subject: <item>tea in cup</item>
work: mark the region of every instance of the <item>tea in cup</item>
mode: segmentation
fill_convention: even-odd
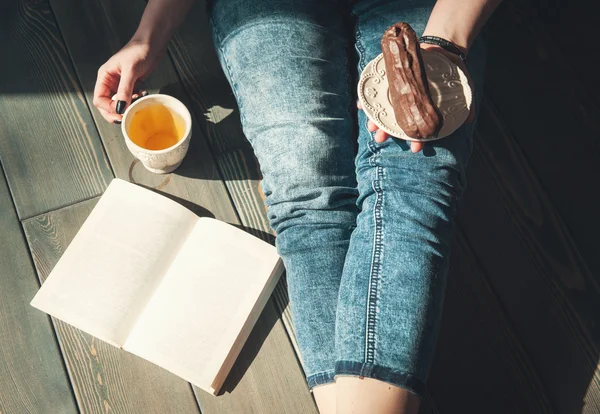
[[[191,136],[191,116],[185,105],[172,96],[161,94],[156,94],[143,97],[132,103],[124,113],[121,126],[127,147],[135,157],[141,161],[145,168],[154,173],[164,174],[172,172],[180,165],[188,150]]]

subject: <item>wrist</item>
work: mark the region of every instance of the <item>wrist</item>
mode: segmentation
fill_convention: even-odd
[[[156,25],[142,21],[130,41],[146,44],[152,49],[158,49],[166,47],[172,35],[172,30],[166,25]]]
[[[194,3],[194,0],[149,0],[144,12],[138,28],[133,38],[149,44],[154,48],[165,48],[168,44],[175,31],[184,18],[187,13]]]
[[[423,36],[419,39],[421,46],[429,44],[438,46],[443,49],[459,57],[462,61],[466,63],[466,55],[463,51],[464,49],[449,41],[440,37],[427,35]]]
[[[464,55],[466,57],[468,53],[470,47],[470,43],[469,38],[465,36],[458,33],[447,30],[428,30],[426,29],[422,36],[432,36],[441,38],[450,42],[454,44]]]
[[[152,49],[166,47],[170,40],[175,30],[175,25],[172,17],[166,11],[161,8],[162,6],[161,2],[149,2],[142,16],[141,20],[132,40],[148,44]]]

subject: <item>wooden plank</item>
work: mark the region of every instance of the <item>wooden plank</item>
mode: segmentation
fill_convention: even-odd
[[[170,54],[182,81],[191,97],[192,109],[197,116],[202,129],[205,132],[232,201],[240,215],[240,222],[254,234],[272,243],[274,235],[268,221],[262,193],[259,184],[262,176],[258,162],[249,143],[243,134],[239,119],[239,111],[230,87],[223,73],[214,49],[206,15],[205,1],[200,1],[192,8],[187,18],[175,35],[169,47]],[[285,276],[274,289],[273,298],[298,357],[301,360],[292,322]]]
[[[185,413],[200,413],[189,383],[161,368],[144,360],[101,341],[61,321],[54,319],[57,333],[79,406],[84,413],[164,413],[168,412]],[[93,199],[63,209],[31,218],[23,223],[40,280],[44,281],[83,223],[98,200]]]
[[[489,52],[488,57],[487,91],[506,124],[506,128],[514,137],[577,243],[580,252],[590,270],[600,284],[600,258],[596,236],[600,231],[600,223],[597,213],[600,209],[600,197],[597,191],[590,190],[597,187],[598,167],[600,163],[600,112],[594,91],[599,87],[590,81],[589,71],[598,55],[587,49],[588,59],[569,61],[568,56],[576,59],[576,55],[565,55],[537,16],[540,11],[532,7],[531,1],[510,1],[502,4],[490,22],[488,33]],[[555,37],[572,30],[584,30],[571,21],[567,24],[552,26]],[[580,83],[573,69],[576,65],[585,73],[584,82]],[[590,14],[580,9],[579,14]],[[595,341],[600,341],[600,336],[595,336]]]
[[[15,202],[20,219],[98,195],[105,189],[112,175],[86,103],[55,21],[47,1],[12,0],[0,2],[0,44],[4,58],[0,69],[0,155]]]
[[[535,174],[521,150],[489,102],[485,102],[481,111],[468,178],[470,187],[465,195],[459,223],[512,322],[515,330],[548,392],[548,397],[558,412],[600,412],[600,385],[597,367],[599,351],[595,337],[597,326],[594,322],[599,312],[600,299],[597,282],[569,229]]]
[[[426,393],[420,401],[419,414],[440,414],[440,411],[439,411],[435,402],[429,391],[426,391]]]
[[[52,326],[48,317],[29,305],[39,286],[26,243],[4,176],[0,169],[0,228],[2,232],[0,239],[0,396],[0,413],[77,413],[77,407]]]
[[[289,393],[299,393],[304,390],[299,390],[295,387],[291,389],[287,381],[296,381],[294,377],[286,378],[276,371],[287,372],[290,361],[286,358],[291,349],[289,341],[285,342],[272,335],[266,335],[275,326],[285,334],[272,300],[266,304],[266,310],[250,336],[223,387],[221,395],[216,398],[207,397],[204,392],[195,387],[203,413],[242,413],[246,414],[279,413],[317,413],[314,403],[310,395],[305,399]],[[237,383],[242,378],[250,377],[259,384],[267,378],[278,377],[281,382],[274,383],[267,386],[258,386],[251,389],[246,388],[245,392],[253,392],[253,396],[241,396],[241,389]],[[270,352],[261,352],[262,347],[270,349]]]
[[[586,0],[529,0],[517,3],[520,8],[524,6],[537,17],[544,27],[548,43],[552,45],[553,54],[557,49],[574,75],[587,94],[588,100],[586,107],[590,107],[600,110],[600,105],[594,98],[600,94],[600,85],[596,82],[590,82],[589,68],[600,67],[600,55],[593,52],[597,49],[596,30],[600,25],[600,14],[593,12],[587,12],[592,4]],[[541,27],[536,25],[533,30]]]
[[[249,351],[245,352],[236,365],[238,370],[248,369],[239,381],[228,380],[230,385],[235,384],[235,389],[214,401],[214,397],[196,389],[203,412],[207,412],[204,406],[218,407],[219,412],[236,412],[232,407],[244,407],[245,412],[268,410],[263,412],[315,412],[314,402],[307,389],[305,380],[284,328],[274,307],[268,305],[262,315],[251,338],[267,338],[261,346],[249,342],[248,349],[258,351],[256,357]],[[198,210],[233,224],[240,224],[239,219],[230,201],[226,188],[220,180],[221,175],[211,156],[202,125],[204,113],[196,113],[193,130],[192,146],[184,163],[174,174],[158,177],[147,173],[132,160],[123,143],[118,129],[102,120],[97,112],[92,111],[117,176],[151,187],[162,186],[161,191]],[[86,91],[86,99],[91,103],[93,86],[98,67],[127,41],[137,25],[145,4],[142,0],[125,2],[111,1],[91,1],[85,5],[73,0],[66,2],[53,2],[54,9],[78,75]],[[165,60],[146,83],[150,90],[159,90],[176,96],[191,106],[169,59]],[[287,397],[278,399],[267,406],[260,400],[281,391]],[[241,223],[242,227],[261,237],[269,239],[267,235],[253,230]],[[222,116],[218,109],[214,116]]]
[[[441,413],[524,413],[549,413],[553,410],[542,382],[515,332],[491,286],[460,229],[457,229],[453,244],[450,272],[439,339],[428,385],[433,398]]]

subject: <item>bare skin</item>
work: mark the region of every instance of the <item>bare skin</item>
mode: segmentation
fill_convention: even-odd
[[[313,388],[313,394],[317,405],[319,409],[320,414],[336,414],[336,397],[337,383],[329,383],[329,384],[317,386]]]
[[[315,387],[313,392],[320,414],[353,414],[372,413],[383,414],[414,413],[418,412],[419,402],[418,396],[402,388],[371,378],[363,378],[348,376],[340,376],[332,383]]]

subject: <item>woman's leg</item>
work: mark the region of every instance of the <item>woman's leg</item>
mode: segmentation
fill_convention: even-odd
[[[286,267],[293,321],[309,388],[333,382],[335,355],[334,339],[336,310],[340,280],[351,233],[355,227],[357,189],[354,169],[355,135],[353,118],[355,105],[352,97],[347,59],[351,47],[348,21],[341,8],[333,2],[318,0],[215,0],[210,9],[216,48],[239,105],[244,133],[252,145],[261,167],[270,224],[277,233],[276,245]]]
[[[422,152],[413,154],[404,140],[392,139],[378,145],[367,129],[367,117],[359,111],[359,148],[356,165],[359,192],[357,226],[352,235],[342,278],[337,312],[336,335],[337,359],[335,367],[338,413],[381,413],[416,412],[418,405],[417,395],[423,392],[432,358],[440,320],[448,267],[454,217],[458,202],[465,188],[465,172],[472,145],[473,125],[465,125],[449,137],[426,144]],[[407,21],[419,35],[425,28],[434,0],[404,0],[378,1],[364,0],[355,5],[356,25],[356,48],[359,53],[359,71],[381,52],[380,40],[385,28],[398,21]],[[470,55],[470,70],[480,92],[482,68],[481,44],[475,44]]]

